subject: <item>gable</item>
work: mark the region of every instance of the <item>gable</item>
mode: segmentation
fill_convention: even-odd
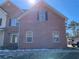
[[[9,15],[11,17],[18,17],[21,13],[22,15],[22,10],[12,3],[10,2],[12,1],[6,1],[5,3],[1,5],[1,8],[5,10]]]
[[[2,28],[6,27],[6,26],[7,14],[4,10],[0,8],[0,28]]]
[[[7,14],[1,7],[0,9],[0,14],[4,15],[8,15]]]
[[[49,13],[52,13],[53,15],[53,13],[59,16],[60,17],[65,18],[63,19],[67,19],[68,18],[61,13],[52,7],[48,5],[48,4],[43,1],[41,2],[42,1],[39,2],[27,11],[19,17],[17,18],[19,19],[24,16],[30,13],[35,11],[35,12],[41,9],[45,9],[43,10],[48,9],[46,10],[51,12]]]

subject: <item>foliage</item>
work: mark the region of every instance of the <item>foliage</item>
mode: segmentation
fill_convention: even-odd
[[[71,39],[78,37],[79,35],[79,22],[73,21],[72,21],[68,24],[67,25],[67,29],[68,31],[66,35],[68,36],[66,37],[73,38]],[[71,31],[71,32],[70,33],[70,31]]]

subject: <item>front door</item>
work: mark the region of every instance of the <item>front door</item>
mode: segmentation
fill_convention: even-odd
[[[10,35],[10,42],[11,48],[16,49],[18,48],[18,35],[15,33],[14,33]]]

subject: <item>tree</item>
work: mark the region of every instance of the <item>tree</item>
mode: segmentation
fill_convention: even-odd
[[[67,30],[72,31],[72,33],[67,33],[67,36],[74,38],[78,36],[79,34],[79,23],[75,21],[71,21],[67,26]],[[74,35],[71,35],[72,34]]]

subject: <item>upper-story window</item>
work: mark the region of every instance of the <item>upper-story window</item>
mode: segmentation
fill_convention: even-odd
[[[58,31],[54,31],[52,34],[53,43],[54,42],[56,43],[60,41],[60,33]]]
[[[10,21],[10,26],[16,26],[17,24],[17,19],[16,18],[12,18]]]
[[[2,24],[2,18],[0,18],[0,27]]]
[[[48,15],[47,11],[43,10],[42,10],[38,12],[38,17],[37,17],[39,21],[44,21],[48,20]]]

